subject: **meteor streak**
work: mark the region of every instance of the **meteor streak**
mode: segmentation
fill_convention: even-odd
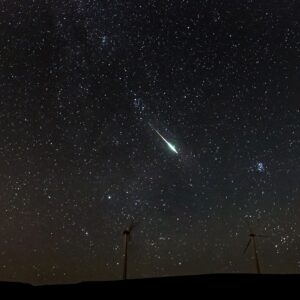
[[[149,123],[149,125],[162,139],[168,146],[171,150],[177,154],[178,154],[178,152],[175,146],[166,140],[153,126]]]

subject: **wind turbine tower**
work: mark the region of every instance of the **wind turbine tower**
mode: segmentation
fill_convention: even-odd
[[[259,262],[256,243],[256,238],[259,237],[267,237],[269,236],[261,235],[256,235],[249,227],[250,232],[249,233],[249,239],[247,244],[244,250],[243,254],[245,254],[251,243],[252,243],[253,249],[253,253],[255,261],[256,270],[258,274],[261,274],[261,268]]]
[[[131,232],[132,230],[135,226],[132,222],[129,227],[123,231],[123,247],[124,251],[123,256],[123,280],[126,280],[127,278],[128,259],[128,244],[130,237]]]

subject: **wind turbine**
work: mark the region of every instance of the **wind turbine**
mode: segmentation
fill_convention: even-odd
[[[136,227],[136,225],[138,225],[133,222],[131,222],[129,226],[123,232],[123,246],[124,250],[123,257],[123,280],[126,280],[127,278],[127,271],[128,253],[128,244],[130,237],[131,232],[134,227]]]
[[[258,258],[258,256],[256,244],[256,237],[269,237],[265,235],[256,235],[251,229],[249,225],[248,224],[249,230],[249,239],[247,244],[243,252],[243,254],[245,254],[249,247],[252,242],[253,248],[253,252],[255,260],[256,269],[258,274],[261,274],[261,270]]]

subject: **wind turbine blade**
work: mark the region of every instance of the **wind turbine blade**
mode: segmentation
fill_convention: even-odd
[[[252,233],[252,228],[251,230],[250,224],[248,220],[243,220],[246,225],[248,229],[250,234]]]
[[[243,252],[243,254],[245,254],[250,245],[251,241],[251,238],[250,238]]]
[[[128,227],[129,232],[130,232],[136,227],[139,225],[139,222],[137,222],[133,219],[130,223]]]
[[[246,224],[247,222],[247,226],[250,234],[253,234],[253,231],[251,227],[249,222],[247,220]]]
[[[132,222],[131,222],[128,227],[128,231],[131,232],[134,227],[134,223]]]

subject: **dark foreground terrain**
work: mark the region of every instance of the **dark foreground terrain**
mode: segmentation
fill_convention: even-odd
[[[202,299],[201,296],[218,294],[222,295],[235,293],[242,297],[259,294],[263,290],[265,294],[275,294],[279,293],[283,296],[294,290],[297,291],[300,286],[300,275],[272,275],[240,274],[211,274],[209,275],[177,276],[173,277],[152,278],[146,279],[134,279],[123,281],[79,282],[81,283],[54,285],[46,285],[34,286],[26,283],[4,282],[0,282],[0,290],[6,289],[22,291],[27,290],[33,290],[42,292],[54,291],[65,292],[69,295],[73,293],[77,296],[83,291],[85,296],[87,291],[93,290],[100,298],[108,293],[112,296],[117,293],[135,298],[136,296],[143,298],[149,296],[159,296],[163,294],[179,296],[191,295],[195,295]]]

